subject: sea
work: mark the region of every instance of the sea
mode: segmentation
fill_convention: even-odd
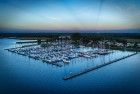
[[[5,49],[9,48],[16,47],[16,42],[20,40],[17,39],[1,38],[0,41],[0,94],[140,94],[140,55],[139,53],[136,55],[111,64],[96,70],[92,71],[71,79],[67,80],[63,80],[63,77],[67,75],[72,72],[77,72],[97,65],[103,63],[107,62],[111,60],[125,56],[129,54],[134,53],[132,52],[115,50],[114,53],[104,56],[100,56],[96,58],[76,58],[71,60],[70,64],[66,64],[61,67],[58,67],[50,64],[44,63],[43,62],[39,60],[35,60],[25,56],[17,55],[19,54],[9,52]],[[89,49],[91,48],[86,48]]]

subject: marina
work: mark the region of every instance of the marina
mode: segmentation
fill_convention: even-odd
[[[21,43],[23,44],[16,43],[22,40],[14,39],[2,39],[0,40],[1,46],[0,44],[1,55],[0,53],[1,61],[1,80],[5,81],[6,78],[6,82],[2,84],[9,86],[8,87],[8,88],[11,86],[8,85],[12,82],[11,90],[15,90],[12,87],[17,87],[17,85],[21,86],[21,84],[25,85],[26,83],[26,89],[28,89],[33,86],[35,88],[40,88],[40,85],[43,89],[39,92],[44,91],[48,92],[48,90],[54,91],[54,87],[60,90],[65,87],[65,90],[69,92],[70,92],[72,88],[74,90],[73,94],[75,91],[79,92],[79,88],[85,88],[81,90],[83,91],[82,92],[89,90],[90,87],[95,87],[91,89],[96,91],[99,86],[104,87],[108,86],[111,89],[113,85],[115,90],[118,86],[118,88],[122,86],[122,84],[126,86],[129,84],[133,85],[133,87],[137,85],[137,83],[131,84],[135,81],[139,81],[139,58],[140,56],[139,51],[136,55],[135,51],[119,50],[115,50],[104,47],[99,47],[95,45],[96,44],[85,46],[87,45],[78,44],[81,46],[78,46],[69,41],[64,40],[60,41],[54,41],[44,42],[40,44],[36,43],[37,44],[31,43]],[[40,57],[44,57],[49,57],[44,60]],[[52,62],[56,58],[57,62]],[[103,52],[108,52],[103,54],[102,55]],[[1,85],[1,88],[3,88],[3,85]],[[21,89],[25,90],[25,88]],[[124,57],[125,59],[121,58]],[[70,58],[67,57],[69,56]],[[119,59],[121,60],[116,60]],[[16,83],[19,82],[21,83]]]
[[[62,64],[69,64],[71,60],[72,59],[81,57],[86,58],[92,58],[90,59],[98,57],[100,55],[106,55],[111,53],[114,52],[108,49],[102,49],[90,48],[90,50],[85,50],[89,48],[90,47],[81,46],[83,47],[78,47],[73,44],[72,43],[71,41],[67,41],[63,40],[64,41],[59,41],[44,43],[46,44],[42,43],[41,45],[35,44],[29,45],[18,47],[6,49],[7,50],[11,52],[16,53],[20,55],[26,56],[30,58],[32,58],[36,60],[42,60],[40,61],[44,62],[61,67],[64,65]],[[79,49],[84,49],[80,51],[79,50]],[[46,46],[48,47],[43,47]]]
[[[5,49],[6,50],[10,52],[14,53],[31,58],[35,60],[42,61],[43,63],[47,63],[58,67],[64,67],[73,64],[73,60],[76,61],[76,57],[78,59],[83,59],[82,63],[83,62],[87,61],[85,60],[90,60],[91,63],[88,67],[79,69],[74,69],[79,71],[69,70],[62,79],[64,80],[68,80],[79,76],[87,73],[94,70],[99,69],[110,64],[114,63],[137,54],[137,52],[136,51],[130,52],[127,54],[121,57],[119,55],[117,56],[114,55],[118,53],[118,51],[116,50],[110,49],[110,47],[105,47],[106,40],[100,41],[98,41],[98,44],[94,43],[91,41],[88,43],[86,43],[91,45],[89,46],[81,44],[83,43],[78,44],[78,45],[74,43],[74,41],[69,38],[69,40],[61,38],[57,39],[59,40],[47,41],[43,41],[39,43],[38,44],[37,40],[28,41],[24,41],[16,42],[15,46],[11,48]],[[92,61],[98,61],[96,60],[101,60],[101,61],[94,64],[94,62]],[[112,42],[107,42],[107,44],[110,44]],[[122,54],[126,52],[120,51]],[[76,62],[80,65],[81,62]],[[93,62],[93,65],[90,65],[92,64]],[[33,43],[36,42],[35,44]],[[119,44],[118,42],[117,45]],[[105,60],[107,59],[108,61]]]

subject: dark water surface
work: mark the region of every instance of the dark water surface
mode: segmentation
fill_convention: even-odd
[[[131,57],[112,64],[97,70],[88,73],[67,81],[63,80],[62,78],[70,72],[76,71],[93,66],[96,64],[106,61],[110,58],[116,58],[127,54],[131,52],[123,52],[117,51],[113,54],[110,56],[103,57],[99,57],[95,59],[87,59],[81,58],[73,59],[71,64],[63,66],[61,68],[44,63],[40,61],[34,60],[27,57],[22,56],[3,50],[6,48],[15,47],[15,42],[18,40],[14,39],[0,39],[0,94],[32,94],[30,93],[37,94],[42,94],[40,93],[49,94],[53,94],[51,93],[59,94],[57,93],[63,94],[90,94],[88,93],[95,94],[116,94],[114,93],[121,94],[140,94],[140,54]]]

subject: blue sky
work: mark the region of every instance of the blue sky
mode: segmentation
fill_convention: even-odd
[[[47,30],[102,30],[133,29],[139,29],[140,27],[140,0],[0,0],[0,28],[24,29]]]

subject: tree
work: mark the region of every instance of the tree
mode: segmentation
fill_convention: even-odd
[[[37,42],[39,46],[41,43],[41,39],[38,39]]]
[[[138,47],[138,43],[136,41],[134,44],[134,48],[137,48]]]
[[[80,33],[73,33],[71,37],[73,40],[77,40],[76,41],[81,39],[81,37]]]

